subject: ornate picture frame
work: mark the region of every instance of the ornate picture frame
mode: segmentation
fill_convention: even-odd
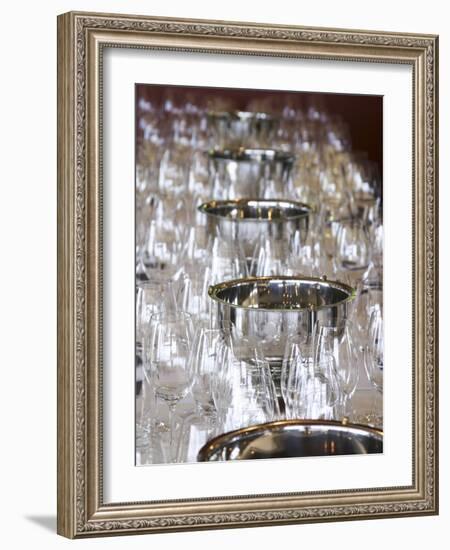
[[[438,36],[241,23],[71,12],[58,17],[58,533],[70,538],[95,536],[255,526],[324,521],[333,521],[438,514],[438,275],[438,190],[437,158],[438,147]],[[103,452],[103,203],[102,109],[103,53],[105,48],[132,48],[225,55],[230,54],[338,61],[404,64],[412,67],[413,89],[412,122],[413,129],[412,174],[413,303],[412,444],[412,485],[404,486],[223,497],[168,500],[152,500],[151,490],[146,502],[104,503]]]

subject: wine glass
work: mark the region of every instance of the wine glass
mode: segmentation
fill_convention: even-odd
[[[338,221],[338,226],[336,238],[336,253],[338,268],[348,275],[355,283],[361,280],[369,265],[370,255],[370,248],[367,233],[362,222],[354,219]]]
[[[187,191],[187,187],[189,175],[189,162],[192,152],[186,143],[176,143],[173,141],[168,145],[163,154],[161,159],[159,173],[159,188],[164,193],[179,196]]]
[[[339,403],[340,393],[339,380],[337,370],[337,360],[334,351],[334,343],[329,330],[330,327],[323,326],[317,321],[313,330],[312,346],[311,351],[305,362],[306,369],[305,374],[305,379],[302,385],[301,392],[301,400],[303,404],[304,412],[307,418],[330,418],[334,415],[333,408]]]
[[[215,426],[211,423],[210,418],[202,416],[198,414],[192,414],[184,419],[180,426],[180,433],[177,446],[176,455],[176,461],[180,463],[191,462],[196,462],[199,450],[205,445],[208,440],[215,435]]]
[[[146,355],[147,359],[146,364],[147,373],[153,385],[156,397],[167,403],[169,410],[169,426],[170,436],[169,449],[172,457],[174,430],[174,418],[176,406],[187,394],[192,383],[192,378],[188,363],[190,346],[192,338],[192,322],[190,316],[184,312],[180,312],[175,315],[162,313],[152,316],[150,333],[146,343],[148,348]]]
[[[294,274],[300,274],[312,277],[320,277],[325,276],[332,280],[334,279],[336,268],[333,256],[327,254],[322,232],[320,224],[314,224],[308,232],[306,240],[302,241],[297,231],[291,237],[289,245],[289,254],[287,260],[288,272]]]
[[[217,425],[224,426],[229,409],[232,403],[233,395],[233,381],[235,372],[233,371],[231,359],[232,352],[230,345],[220,347],[217,351],[216,364],[216,374],[212,381],[211,388],[214,405],[217,417]]]
[[[211,246],[211,237],[205,226],[199,225],[194,225],[187,230],[186,241],[180,255],[181,257],[181,261],[186,265],[192,265],[205,264],[208,258],[208,253]],[[204,221],[202,217],[200,221]]]
[[[192,316],[193,320],[205,323],[210,320],[211,313],[210,309],[211,305],[207,295],[211,277],[211,270],[208,266],[196,265],[185,266],[183,275],[180,281],[180,290],[178,298],[180,309],[187,312]]]
[[[255,424],[267,422],[279,418],[279,407],[274,384],[268,363],[255,342],[249,339],[243,339],[223,350],[217,379],[214,385],[214,399],[217,409],[220,413],[222,425],[222,431],[228,431]]]
[[[135,428],[135,439],[136,451],[147,450],[150,445],[151,427],[151,417],[154,410],[154,400],[153,389],[150,384],[143,371],[143,361],[141,355],[137,349],[136,358],[136,387]]]
[[[338,416],[344,417],[348,416],[348,403],[355,391],[359,378],[358,352],[353,340],[353,324],[348,320],[333,326],[325,326],[318,321],[315,328],[318,345],[320,344],[320,349],[317,349],[317,354],[324,350],[332,355],[338,393],[338,399],[336,403]]]
[[[214,284],[225,281],[247,276],[248,272],[246,260],[242,248],[238,242],[228,241],[219,235],[216,235],[212,243],[210,255],[211,279],[210,284]]]
[[[215,379],[218,375],[218,371],[220,367],[221,347],[225,345],[222,329],[212,329],[200,324],[196,330],[190,355],[188,367],[190,371],[190,375],[193,381],[191,390],[194,399],[196,403],[199,414],[212,420],[216,417],[216,409],[213,394],[213,388]]]
[[[149,225],[144,249],[143,248],[142,259],[147,278],[151,279],[163,273],[168,275],[168,277],[175,277],[177,270],[177,263],[179,255],[180,232],[175,228],[171,228],[165,227],[156,220],[152,220]]]
[[[288,339],[285,352],[282,363],[281,376],[280,381],[281,391],[285,405],[285,412],[286,418],[297,418],[300,414],[300,397],[302,393],[302,384],[305,382],[306,372],[304,357],[302,350],[302,343],[297,338],[293,339]]]
[[[378,304],[374,306],[370,315],[368,333],[368,339],[367,344],[364,349],[364,363],[367,375],[372,385],[377,389],[379,393],[382,393],[383,389],[384,345],[382,307]]]
[[[252,276],[274,276],[282,274],[290,274],[290,270],[288,269],[289,247],[288,243],[281,239],[263,236],[256,244],[250,268],[250,272]]]
[[[139,281],[137,285],[136,302],[136,339],[139,345],[141,345],[149,329],[150,319],[154,314],[163,312],[175,314],[176,310],[176,295],[175,284],[173,280],[161,276],[157,277],[155,273],[153,280]]]

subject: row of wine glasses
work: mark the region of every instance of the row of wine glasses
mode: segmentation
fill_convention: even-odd
[[[256,131],[262,127],[265,136],[280,147],[312,147],[319,142],[327,143],[338,149],[346,148],[351,140],[348,126],[342,118],[329,112],[324,101],[320,97],[309,96],[306,100],[297,94],[285,94],[281,92],[247,100],[243,106],[241,97],[238,106],[237,98],[232,97],[233,93],[227,95],[190,93],[165,90],[162,98],[158,97],[157,90],[153,89],[150,97],[143,89],[137,105],[138,117],[138,140],[171,141],[193,146],[203,141],[205,145],[217,146],[225,138],[227,147],[243,134],[244,138],[254,137]]]
[[[381,285],[383,235],[381,219],[374,219],[369,222],[352,216],[333,220],[323,211],[310,213],[309,227],[306,237],[295,232],[287,240],[276,235],[268,236],[256,232],[250,241],[245,241],[246,250],[242,246],[245,242],[238,240],[230,241],[228,234],[222,234],[219,226],[215,232],[210,232],[201,217],[206,218],[204,214],[198,213],[200,223],[188,224],[177,218],[176,213],[165,204],[166,211],[158,215],[158,208],[154,209],[155,217],[148,222],[137,250],[137,274],[140,279],[159,279],[167,276],[175,280],[184,273],[203,272],[210,268],[212,278],[216,280],[252,275],[273,274],[273,270],[315,276],[326,275],[330,278],[348,280],[356,285],[366,279],[369,286]]]
[[[331,279],[335,278],[350,283],[355,286],[363,282],[373,286],[381,285],[382,266],[380,266],[380,240],[377,231],[373,239],[363,223],[357,219],[350,218],[333,222],[332,234],[310,228],[305,241],[298,232],[294,232],[288,240],[276,236],[256,235],[254,242],[248,241],[246,247],[253,251],[250,256],[246,256],[240,241],[230,241],[218,230],[216,234],[208,234],[204,226],[194,227],[188,232],[184,247],[178,237],[177,232],[171,233],[167,240],[161,234],[158,240],[156,223],[150,222],[149,239],[146,247],[142,266],[144,278],[157,281],[170,278],[174,281],[180,281],[184,278],[187,285],[200,286],[197,296],[210,284],[229,279],[251,276],[263,276],[279,274],[301,274],[309,276],[326,276]]]
[[[262,238],[256,240],[253,256],[246,258],[239,242],[226,240],[219,235],[207,237],[203,228],[196,228],[173,264],[163,263],[162,257],[147,266],[148,279],[139,282],[137,288],[137,339],[141,341],[151,315],[160,310],[170,311],[175,315],[178,310],[190,313],[196,321],[212,322],[211,300],[207,297],[209,286],[223,281],[254,276],[288,275],[325,276],[332,280],[337,279],[359,288],[360,293],[358,326],[362,329],[367,326],[369,312],[364,309],[367,297],[378,291],[381,296],[381,268],[376,269],[371,257],[371,248],[363,226],[356,220],[343,220],[337,224],[334,252],[330,257],[322,250],[325,246],[319,236],[314,242],[310,234],[304,242],[295,232],[288,241],[276,238]],[[365,273],[371,278],[364,278]]]

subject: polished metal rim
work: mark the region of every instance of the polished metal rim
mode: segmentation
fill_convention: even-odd
[[[277,117],[268,113],[263,112],[259,111],[245,111],[237,110],[231,114],[236,118],[245,120],[246,119],[250,119],[270,121],[278,121],[280,117]]]
[[[211,111],[207,112],[207,116],[211,118],[236,119],[246,120],[250,119],[270,121],[278,121],[279,117],[271,114],[260,111],[248,111],[236,110],[231,112],[225,111]]]
[[[204,203],[197,207],[199,211],[210,217],[221,219],[232,222],[266,222],[270,221],[281,222],[309,217],[315,210],[308,204],[297,201],[288,200],[241,198],[232,200],[214,200]],[[249,206],[253,208],[258,206],[260,205],[264,208],[274,207],[284,211],[285,215],[283,217],[274,219],[259,217],[252,217],[238,218],[230,217],[226,214],[222,214],[212,211],[212,209],[229,208],[235,208],[239,209]],[[301,210],[301,212],[291,214],[290,211]]]
[[[276,311],[286,313],[298,313],[298,311],[318,311],[324,309],[332,308],[351,301],[356,297],[356,290],[348,285],[338,281],[330,281],[325,277],[271,276],[263,276],[259,277],[249,277],[225,281],[209,287],[208,292],[209,297],[215,301],[236,309],[271,312]],[[292,281],[299,284],[303,283],[318,284],[325,287],[341,290],[347,294],[345,298],[329,304],[325,304],[318,306],[310,306],[291,309],[257,308],[238,304],[234,304],[218,297],[218,293],[224,290],[238,287],[249,284],[286,282]]]
[[[377,428],[361,424],[350,423],[345,421],[325,420],[294,419],[280,420],[254,425],[224,433],[211,439],[202,447],[198,453],[198,461],[207,462],[210,455],[228,443],[230,443],[239,438],[247,435],[262,432],[260,433],[275,431],[279,428],[289,428],[302,427],[307,428],[310,426],[328,428],[332,428],[338,431],[346,432],[351,431],[356,434],[370,435],[381,441],[383,438],[383,431]]]
[[[262,163],[267,162],[276,162],[293,163],[295,158],[293,154],[280,150],[265,148],[239,148],[235,149],[214,149],[207,151],[209,157],[215,160],[231,160],[239,162],[258,162]]]

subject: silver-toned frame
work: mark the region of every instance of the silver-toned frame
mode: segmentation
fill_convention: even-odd
[[[71,12],[58,17],[58,533],[71,538],[93,536],[358,519],[434,514],[438,513],[437,370],[438,353],[437,264],[438,194],[437,190],[438,36],[258,24]],[[102,52],[104,47],[124,47],[248,55],[409,64],[413,70],[413,377],[413,482],[411,486],[307,493],[293,493],[169,501],[148,502],[104,504],[102,497],[102,133],[101,117]]]

